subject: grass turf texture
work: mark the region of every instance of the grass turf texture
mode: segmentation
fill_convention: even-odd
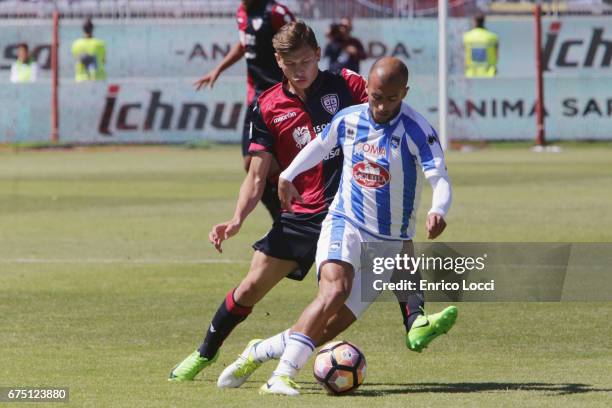
[[[231,216],[242,173],[237,147],[215,146],[208,150],[172,148],[88,149],[72,151],[0,151],[0,386],[70,386],[70,407],[151,407],[344,406],[349,407],[396,406],[609,406],[612,402],[612,352],[610,347],[612,303],[458,304],[460,313],[456,327],[420,355],[406,350],[398,307],[392,303],[375,304],[342,338],[358,344],[368,359],[366,382],[353,397],[328,397],[313,380],[310,363],[297,380],[303,385],[303,395],[297,399],[257,395],[257,389],[267,378],[276,363],[265,364],[241,390],[217,390],[216,377],[251,338],[277,333],[292,323],[317,291],[313,272],[303,283],[283,282],[256,307],[251,317],[236,329],[223,348],[219,361],[190,384],[173,384],[166,381],[170,368],[198,346],[205,328],[225,293],[241,279],[248,267],[251,243],[265,233],[271,222],[261,207],[249,218],[240,234],[225,244],[225,254],[217,255],[206,239],[210,226]],[[456,193],[445,241],[526,241],[612,242],[612,160],[607,146],[569,146],[560,154],[534,154],[523,148],[492,148],[466,154],[451,152],[447,158]],[[424,216],[431,194],[426,187],[419,215],[418,239],[424,240]],[[444,304],[428,304],[431,311],[439,311]]]

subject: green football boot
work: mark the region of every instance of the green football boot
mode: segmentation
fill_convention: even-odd
[[[450,306],[438,313],[430,315],[421,315],[415,320],[410,330],[406,335],[406,344],[409,349],[413,351],[420,352],[427,347],[429,343],[437,337],[448,332],[453,326],[457,317],[458,311],[455,306]]]
[[[173,369],[169,376],[168,381],[178,382],[193,381],[194,379],[200,371],[213,363],[219,358],[219,350],[211,360],[201,357],[199,351],[196,350],[175,367]]]
[[[217,386],[220,388],[237,388],[243,385],[255,370],[257,370],[262,364],[262,362],[255,359],[253,355],[256,345],[263,341],[260,339],[252,339],[237,360],[224,369],[218,379]]]
[[[274,395],[297,396],[301,393],[299,393],[300,386],[295,383],[293,379],[287,376],[281,375],[273,375],[265,384],[260,387],[259,394],[262,395],[270,394]]]

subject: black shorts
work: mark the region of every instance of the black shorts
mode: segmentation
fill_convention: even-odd
[[[253,248],[269,256],[281,259],[292,260],[298,263],[298,268],[287,275],[288,278],[300,281],[303,280],[309,271],[315,260],[317,245],[321,229],[321,225],[328,212],[311,214],[295,214],[283,213],[274,223],[270,231],[261,239],[253,244]]]
[[[252,118],[252,114],[255,104],[256,98],[252,103],[248,105],[245,115],[243,124],[242,141],[242,153],[243,157],[247,156],[250,143],[250,127]]]

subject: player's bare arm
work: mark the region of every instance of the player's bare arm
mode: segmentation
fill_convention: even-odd
[[[221,73],[238,61],[242,58],[245,52],[244,48],[240,42],[237,42],[231,49],[229,53],[225,57],[219,64],[218,66],[198,80],[194,84],[197,91],[204,87],[208,86],[212,89],[216,81]]]
[[[209,240],[215,247],[217,251],[222,252],[222,242],[237,234],[246,218],[254,209],[262,196],[272,160],[272,154],[265,152],[259,152],[254,154],[247,174],[241,186],[233,218],[228,221],[215,225],[209,233]]]

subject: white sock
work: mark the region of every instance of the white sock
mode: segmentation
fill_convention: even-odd
[[[290,334],[290,329],[288,329],[271,337],[263,340],[253,348],[252,354],[255,359],[260,362],[264,362],[273,359],[279,359],[285,350]]]
[[[290,334],[285,350],[280,358],[280,361],[273,375],[284,375],[293,378],[297,375],[298,371],[305,365],[315,348],[314,343],[311,338],[301,333],[295,332]]]

